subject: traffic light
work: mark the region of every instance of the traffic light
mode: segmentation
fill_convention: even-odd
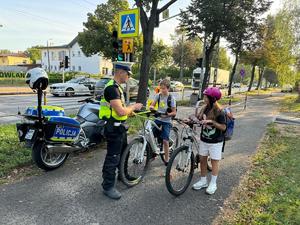
[[[60,69],[64,67],[64,61],[60,61],[59,63],[59,67]]]
[[[122,51],[122,40],[119,40],[118,37],[118,33],[117,31],[113,31],[112,36],[113,40],[112,44],[113,48],[113,54],[112,56],[113,60],[120,61],[124,61],[124,55]]]
[[[198,67],[202,67],[203,58],[197,58],[196,61],[197,61],[196,64]]]
[[[69,57],[67,56],[65,56],[64,64],[64,68],[69,68]]]

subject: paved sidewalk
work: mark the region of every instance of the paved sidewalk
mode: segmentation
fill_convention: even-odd
[[[248,168],[250,156],[255,153],[257,146],[265,131],[266,125],[274,120],[278,101],[276,97],[250,100],[247,110],[236,115],[236,125],[233,139],[226,144],[224,158],[221,162],[221,169],[218,181],[218,189],[214,196],[207,196],[204,190],[194,191],[189,188],[185,194],[176,198],[170,195],[166,189],[163,175],[165,168],[160,160],[156,160],[152,163],[144,181],[138,186],[128,189],[120,183],[117,185],[123,195],[119,201],[113,201],[106,198],[101,192],[101,170],[105,155],[105,151],[96,151],[81,157],[72,158],[60,169],[13,184],[0,186],[0,224],[96,224],[113,225],[117,224],[130,225],[200,225],[211,224],[220,211],[225,199],[230,195],[233,187],[238,185],[240,178]],[[179,110],[180,117],[184,117],[193,112],[192,108],[186,107]],[[194,176],[194,182],[199,176],[198,172]]]

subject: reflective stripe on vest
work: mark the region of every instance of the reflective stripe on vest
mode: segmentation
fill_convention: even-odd
[[[111,116],[116,120],[120,121],[124,121],[127,120],[127,115],[125,116],[119,116],[113,108],[111,108],[110,103],[107,101],[106,100],[104,96],[101,99],[100,103],[99,118],[102,119],[107,119],[111,118]],[[124,108],[125,104],[125,100],[122,88],[113,80],[110,80],[105,86],[104,90],[108,87],[116,84],[118,86],[118,90],[120,91],[122,105]]]

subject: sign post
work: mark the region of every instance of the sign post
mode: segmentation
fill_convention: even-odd
[[[241,85],[243,84],[243,81],[246,74],[246,72],[244,68],[243,67],[240,71],[241,79]],[[240,85],[240,87],[241,90],[241,86]]]

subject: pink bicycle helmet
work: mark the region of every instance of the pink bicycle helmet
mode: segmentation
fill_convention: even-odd
[[[214,102],[219,100],[220,98],[221,100],[222,95],[221,90],[220,92],[219,88],[215,87],[209,87],[205,89],[203,93],[205,95],[211,98]]]

